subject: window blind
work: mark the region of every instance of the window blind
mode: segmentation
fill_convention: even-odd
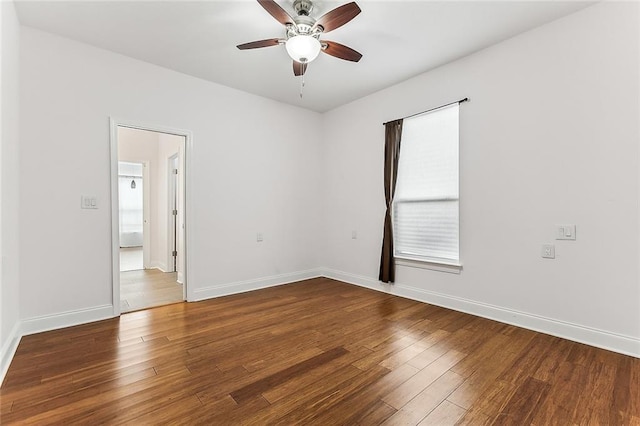
[[[404,120],[398,168],[398,173],[393,213],[395,257],[423,260],[441,260],[458,262],[459,258],[459,164],[458,160],[459,138],[459,107],[457,103],[417,116]]]

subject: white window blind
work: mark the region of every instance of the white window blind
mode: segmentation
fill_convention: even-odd
[[[459,103],[455,104],[404,120],[403,126],[393,213],[395,257],[455,264],[459,263],[459,165],[458,161],[459,135]]]

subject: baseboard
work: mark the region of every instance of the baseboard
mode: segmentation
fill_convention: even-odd
[[[150,268],[153,269],[157,269],[165,273],[169,270],[168,269],[165,263],[157,261],[151,261],[150,264]]]
[[[322,276],[320,269],[312,269],[310,270],[302,271],[259,278],[258,279],[242,281],[196,289],[192,294],[194,299],[188,301],[197,301],[234,294],[240,293],[281,285]]]
[[[1,385],[4,379],[21,339],[20,329],[21,325],[19,320],[14,326],[11,331],[9,337],[1,349],[0,354],[0,383]]]
[[[90,308],[64,312],[56,314],[31,318],[22,321],[21,329],[21,335],[27,335],[63,328],[97,321],[107,319],[113,317],[113,306],[110,304]]]
[[[510,309],[434,292],[405,285],[383,283],[371,278],[325,268],[320,268],[320,274],[326,277],[375,290],[422,302],[427,303],[524,328],[631,356],[640,358],[640,339],[613,333],[580,325]]]

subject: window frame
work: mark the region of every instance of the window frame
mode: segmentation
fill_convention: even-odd
[[[460,128],[459,113],[458,108],[458,121],[457,125],[458,129],[456,166],[457,180],[457,197],[434,197],[406,198],[406,199],[394,197],[391,210],[392,219],[394,246],[394,258],[396,265],[404,266],[422,269],[426,269],[458,274],[461,272],[462,268],[460,245],[461,238],[460,237],[460,139],[459,132]],[[413,256],[409,253],[399,252],[396,242],[397,235],[395,227],[396,221],[396,204],[409,203],[417,203],[433,202],[457,202],[457,232],[458,254],[457,260],[453,259],[418,255]],[[427,112],[424,115],[434,113],[452,105],[447,105]],[[400,150],[400,155],[402,155],[402,144]]]

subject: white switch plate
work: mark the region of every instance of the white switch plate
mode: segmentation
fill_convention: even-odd
[[[352,233],[351,238],[353,239],[357,239],[357,231],[353,230]]]
[[[261,233],[257,233],[256,237],[256,241],[258,242],[262,242],[263,240],[263,234]]]
[[[543,244],[542,246],[542,250],[541,254],[543,259],[544,258],[555,259],[555,246],[552,244]]]
[[[98,209],[98,206],[97,197],[95,196],[82,195],[81,198],[81,209]]]
[[[576,240],[576,225],[556,225],[556,240]]]

